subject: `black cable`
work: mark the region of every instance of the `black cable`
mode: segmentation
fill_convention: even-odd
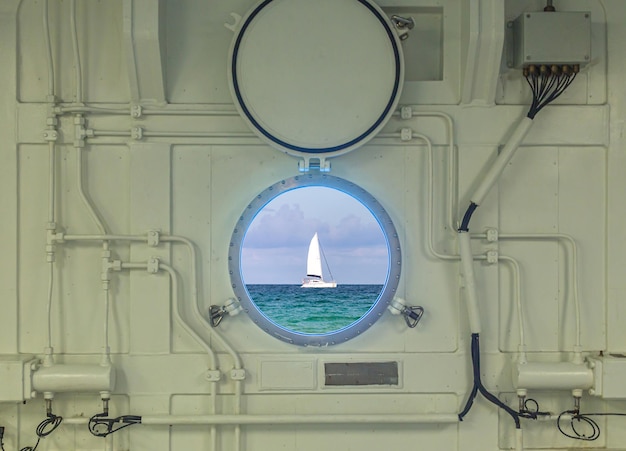
[[[106,413],[100,413],[91,417],[88,424],[88,428],[91,434],[98,437],[105,437],[120,430],[135,424],[141,424],[141,416],[131,415],[125,415],[110,419]],[[119,423],[119,425],[115,425]]]
[[[557,419],[557,429],[565,436],[572,439],[584,441],[593,441],[599,439],[601,432],[600,427],[597,422],[589,417],[596,416],[626,416],[626,413],[581,413],[576,410],[567,410],[560,413]],[[562,416],[571,415],[570,424],[571,434],[565,431],[561,423],[563,420]],[[585,425],[591,428],[591,434],[586,434],[580,427]]]
[[[473,202],[471,202],[467,210],[466,211],[460,226],[458,230],[460,232],[468,232],[469,230],[469,224],[472,216],[475,210],[477,209],[478,205]]]
[[[472,333],[471,353],[473,368],[473,388],[467,400],[464,408],[459,415],[459,420],[462,421],[465,415],[469,412],[478,393],[479,392],[489,401],[498,407],[502,409],[511,416],[515,423],[517,429],[521,428],[519,414],[501,401],[494,395],[487,390],[484,386],[481,379],[480,356],[480,352],[479,333]]]
[[[576,66],[552,66],[543,65],[539,66],[530,66],[524,69],[524,76],[531,89],[532,95],[532,102],[528,112],[527,117],[534,119],[535,115],[542,109],[557,98],[569,87],[576,77],[578,69]]]
[[[47,417],[37,426],[36,430],[36,434],[38,438],[36,444],[33,446],[28,446],[21,449],[20,451],[35,451],[37,448],[42,438],[44,438],[48,436],[57,429],[62,422],[63,418],[59,416],[49,413]]]

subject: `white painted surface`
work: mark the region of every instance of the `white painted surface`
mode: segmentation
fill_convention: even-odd
[[[398,293],[412,305],[423,305],[426,312],[417,329],[408,329],[400,318],[386,314],[363,335],[339,346],[322,349],[296,348],[264,334],[244,314],[226,318],[218,330],[242,358],[246,379],[241,383],[231,379],[235,361],[198,322],[191,325],[218,353],[221,381],[207,382],[208,358],[172,318],[168,278],[161,274],[117,272],[112,274],[111,351],[118,378],[111,404],[112,414],[169,415],[253,415],[454,415],[471,387],[468,319],[460,296],[458,260],[438,260],[427,251],[428,162],[425,143],[376,138],[364,147],[333,160],[332,174],[355,181],[378,198],[394,220],[403,248],[403,273]],[[144,58],[134,87],[130,76],[122,1],[76,2],[84,102],[91,106],[128,109],[122,115],[85,114],[87,129],[124,133],[85,140],[85,190],[113,234],[144,234],[151,229],[187,237],[196,244],[201,311],[232,297],[227,266],[229,236],[241,210],[252,197],[279,179],[296,175],[298,161],[258,141],[234,111],[227,83],[227,57],[232,33],[223,26],[232,11],[244,15],[252,1],[163,1],[160,32],[144,34],[138,48]],[[626,352],[624,309],[626,242],[623,237],[626,160],[624,156],[626,3],[617,0],[556,2],[564,10],[592,11],[592,62],[557,103],[538,114],[528,135],[475,215],[471,232],[482,233],[487,226],[506,233],[566,233],[577,243],[583,352],[592,355]],[[4,441],[7,451],[35,443],[35,427],[46,415],[41,397],[18,405],[19,361],[31,355],[41,356],[46,342],[47,267],[45,254],[48,199],[48,146],[41,135],[46,126],[47,73],[40,0],[0,3],[0,85],[1,176],[0,265],[0,352],[0,369],[11,383],[0,392],[0,426],[6,427]],[[107,439],[108,449],[161,451],[210,448],[256,450],[382,449],[494,450],[514,447],[517,439],[509,418],[479,398],[463,423],[389,426],[375,422],[368,425],[257,425],[217,427],[215,435],[205,426],[133,426]],[[462,57],[469,35],[460,1],[383,0],[379,6],[443,16],[441,41],[434,46],[442,55],[442,80],[407,80],[400,103],[413,105],[415,112],[441,111],[452,116],[458,160],[458,214],[529,103],[528,89],[518,73],[502,70],[496,87],[492,71],[468,68]],[[557,241],[471,240],[475,256],[492,249],[519,261],[528,359],[548,364],[568,360],[576,342],[570,278],[571,250]],[[58,360],[69,365],[88,365],[100,362],[103,317],[100,244],[58,243],[51,328]],[[483,383],[514,407],[518,406],[511,380],[519,338],[509,267],[474,262],[480,309]],[[74,117],[66,114],[59,119],[56,169],[58,230],[72,235],[98,232],[77,191]],[[435,244],[438,251],[457,255],[454,235],[446,221],[448,134],[441,118],[416,116],[405,121],[394,115],[382,133],[407,127],[433,140],[435,160]],[[319,362],[326,361],[399,361],[402,386],[321,388]],[[49,0],[56,96],[70,106],[76,94],[68,2]],[[183,317],[192,318],[191,261],[181,245],[111,242],[114,259],[141,262],[156,256],[179,273]],[[63,425],[43,442],[51,449],[101,450],[106,445],[80,425]],[[584,445],[561,436],[551,422],[524,422],[524,444],[531,449],[577,448]],[[59,394],[54,401],[55,412],[66,417],[89,416],[102,411],[98,394]],[[592,446],[621,450],[625,439],[621,417],[599,421],[603,436]],[[543,408],[557,413],[572,407],[570,392],[546,390],[530,394]],[[179,113],[131,118],[129,103],[136,94],[155,110],[161,95]],[[219,132],[219,137],[148,137],[136,142],[129,138],[133,126],[152,133]],[[607,401],[583,396],[584,410],[625,412],[624,400]],[[540,1],[507,1],[504,8],[505,19],[544,6]],[[491,61],[489,41],[473,47],[480,60]],[[458,106],[462,97],[471,104],[488,103],[495,91],[495,107]],[[497,24],[498,7],[479,11]],[[460,79],[487,72],[491,81]],[[148,68],[160,65],[164,72],[153,78]],[[619,384],[612,382],[611,395],[621,399]],[[196,115],[198,109],[218,111],[211,115]],[[157,36],[164,54],[155,54]],[[610,375],[622,375],[621,363]]]

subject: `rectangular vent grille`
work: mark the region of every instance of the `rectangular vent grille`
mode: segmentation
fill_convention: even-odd
[[[367,362],[345,363],[325,363],[325,386],[357,386],[380,385],[398,385],[399,381],[398,372],[398,362]]]

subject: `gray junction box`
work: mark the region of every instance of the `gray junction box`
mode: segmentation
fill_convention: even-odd
[[[514,67],[519,68],[530,65],[586,65],[591,60],[591,16],[589,12],[528,12],[521,15],[510,24],[513,29]]]

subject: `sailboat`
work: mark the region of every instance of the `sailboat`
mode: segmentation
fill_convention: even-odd
[[[303,279],[302,288],[337,288],[337,283],[333,280],[324,282],[322,270],[322,263],[321,258],[323,254],[320,245],[318,235],[316,232],[310,242],[307,261],[307,270],[306,277]],[[330,274],[331,280],[332,278],[332,274]]]

